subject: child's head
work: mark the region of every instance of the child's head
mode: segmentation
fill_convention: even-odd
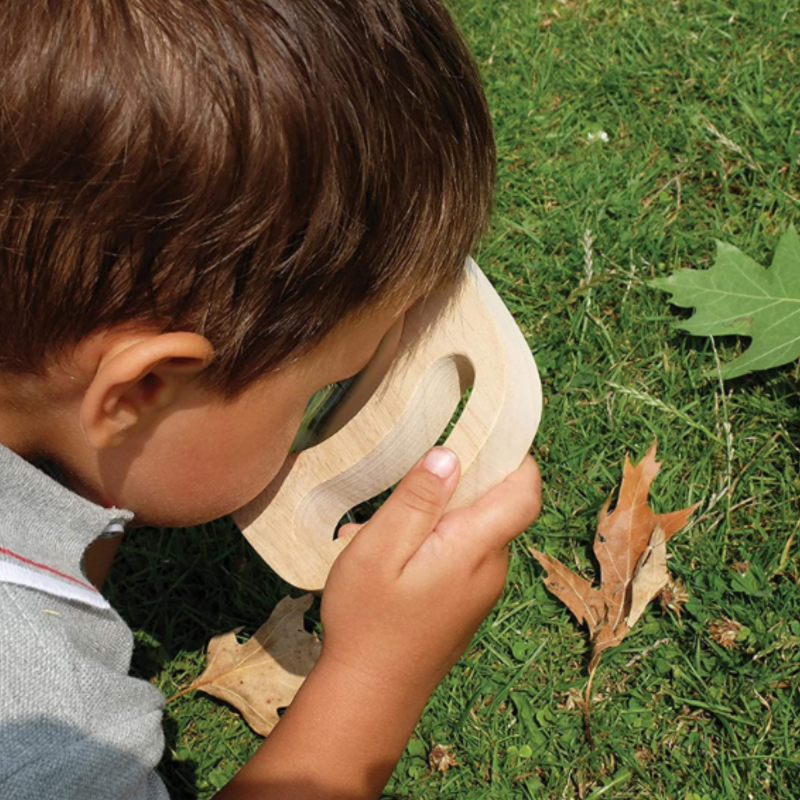
[[[73,0],[4,0],[0,7],[0,369],[0,439],[63,461],[85,494],[131,508],[149,521],[183,524],[229,512],[263,489],[282,463],[310,393],[359,369],[390,326],[417,296],[457,283],[465,257],[486,222],[494,178],[494,153],[490,119],[474,66],[446,11],[434,0]],[[234,497],[219,473],[239,478]],[[190,496],[190,487],[202,489],[205,506]],[[41,419],[35,431],[22,420]]]

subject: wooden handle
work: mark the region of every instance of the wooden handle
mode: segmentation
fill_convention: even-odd
[[[274,480],[260,496],[234,514],[234,521],[264,560],[289,583],[312,592],[323,589],[329,570],[344,545],[333,538],[338,522],[347,510],[394,485],[441,436],[466,390],[473,385],[472,394],[445,444],[459,456],[462,475],[446,511],[469,505],[517,468],[529,450],[541,416],[541,387],[534,359],[521,331],[494,288],[472,259],[467,259],[465,281],[455,294],[429,297],[408,311],[395,360],[370,399],[346,425],[315,447],[289,457]]]

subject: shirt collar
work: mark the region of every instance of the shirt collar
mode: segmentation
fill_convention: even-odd
[[[73,579],[86,581],[81,565],[85,548],[111,526],[119,533],[134,516],[132,511],[116,508],[105,508],[75,493],[7,447],[0,445],[0,546],[5,552],[2,556],[30,562]]]

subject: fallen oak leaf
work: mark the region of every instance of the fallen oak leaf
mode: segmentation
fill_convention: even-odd
[[[208,657],[206,669],[191,685],[169,699],[168,703],[191,690],[199,690],[228,702],[240,711],[251,728],[260,735],[267,736],[279,720],[278,709],[288,706],[318,659],[321,651],[321,643],[316,636],[304,630],[303,615],[313,603],[313,594],[307,594],[297,598],[285,597],[277,605],[268,619],[245,644],[239,644],[235,636],[240,628],[212,638],[208,646]]]
[[[585,716],[587,737],[592,741],[588,720],[588,700],[595,671],[604,651],[619,644],[642,615],[646,607],[669,584],[670,576],[666,566],[666,543],[688,520],[699,504],[667,514],[655,514],[648,505],[650,487],[661,466],[655,459],[657,445],[655,441],[645,456],[635,467],[626,456],[617,504],[613,512],[609,513],[611,498],[606,501],[599,515],[594,551],[600,566],[601,582],[598,589],[555,559],[531,547],[530,552],[546,571],[545,586],[568,607],[580,622],[586,622],[593,646],[586,692]]]
[[[626,456],[617,505],[613,512],[609,513],[611,498],[606,501],[599,515],[594,551],[600,566],[602,584],[597,588],[555,559],[533,548],[529,551],[548,573],[545,582],[548,589],[564,602],[580,622],[587,622],[593,647],[590,671],[594,669],[603,651],[619,643],[639,618],[647,605],[664,587],[669,579],[666,563],[666,542],[683,527],[699,504],[667,514],[656,514],[647,506],[650,487],[661,466],[655,459],[657,443],[654,443],[641,461],[634,467]]]
[[[663,530],[658,524],[652,535],[647,549],[640,559],[631,584],[631,603],[626,619],[626,626],[630,631],[641,616],[649,603],[659,595],[669,582],[670,575],[667,569],[666,548],[666,538]]]
[[[547,572],[546,586],[554,594],[572,611],[580,623],[586,623],[592,637],[596,636],[605,621],[605,608],[600,590],[594,587],[585,579],[580,577],[556,559],[531,548],[531,552]]]
[[[620,643],[632,625],[627,623],[631,605],[631,583],[640,560],[649,546],[656,527],[662,528],[666,542],[683,527],[699,504],[667,514],[656,514],[647,506],[650,487],[662,464],[654,459],[658,443],[654,442],[643,459],[634,467],[626,455],[622,482],[616,507],[612,513],[608,513],[611,497],[606,501],[599,515],[597,533],[594,544],[594,551],[601,569],[601,588],[606,606],[608,622],[597,635],[590,670],[594,667],[603,651]]]

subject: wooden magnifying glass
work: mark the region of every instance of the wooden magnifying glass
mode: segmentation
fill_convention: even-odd
[[[539,423],[542,401],[540,381],[532,353],[519,327],[493,286],[471,258],[466,259],[464,281],[452,294],[427,297],[405,314],[394,359],[369,397],[344,403],[331,418],[322,442],[289,458],[264,492],[233,515],[234,521],[263,559],[286,581],[304,590],[322,591],[330,568],[345,545],[334,537],[339,520],[350,509],[396,484],[426,451],[440,439],[467,389],[473,389],[445,444],[460,457],[461,479],[445,511],[468,506],[518,467],[529,450]]]

